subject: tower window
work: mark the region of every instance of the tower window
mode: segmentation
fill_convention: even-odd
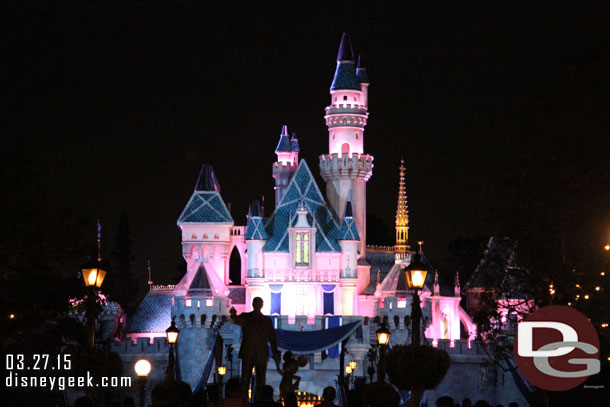
[[[343,143],[341,147],[342,156],[344,154],[345,154],[349,155],[350,151],[350,147],[348,143]]]
[[[309,266],[309,233],[296,233],[296,253],[295,260],[296,266]]]
[[[347,101],[348,97],[347,96],[343,96],[343,100],[346,101]]]
[[[357,101],[357,97],[355,95],[354,97],[354,101]]]

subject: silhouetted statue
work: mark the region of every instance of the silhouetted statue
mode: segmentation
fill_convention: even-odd
[[[295,392],[298,390],[301,377],[296,375],[299,367],[304,367],[307,363],[307,358],[303,355],[296,357],[290,351],[286,351],[283,356],[284,363],[282,369],[277,369],[282,376],[282,379],[280,383],[280,395],[283,399],[285,397],[290,393]]]
[[[260,395],[261,390],[265,384],[267,364],[269,358],[268,343],[270,344],[273,352],[273,357],[277,365],[279,363],[281,355],[277,347],[277,341],[275,331],[271,319],[262,314],[263,300],[259,297],[255,297],[252,303],[253,311],[248,313],[236,314],[236,310],[232,307],[230,311],[231,322],[242,327],[242,340],[238,358],[242,359],[241,390],[242,399],[248,399],[248,389],[252,373],[252,368],[255,367],[256,377],[256,394]]]

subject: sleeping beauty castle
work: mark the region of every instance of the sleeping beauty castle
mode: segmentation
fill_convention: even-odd
[[[228,322],[229,309],[234,306],[238,312],[250,312],[253,297],[264,299],[263,313],[271,318],[277,331],[280,349],[307,356],[307,365],[299,369],[301,395],[320,396],[323,388],[336,383],[342,367],[341,362],[356,361],[354,375],[366,377],[370,367],[378,368],[370,356],[372,346],[377,344],[376,332],[384,323],[391,332],[390,345],[410,343],[412,296],[404,271],[416,254],[429,271],[420,294],[422,314],[421,336],[426,344],[443,348],[452,356],[452,367],[442,383],[434,390],[426,391],[422,399],[431,405],[437,397],[449,394],[456,398],[486,399],[498,404],[521,400],[512,378],[492,363],[475,340],[476,326],[461,305],[462,291],[458,278],[448,284],[440,279],[429,259],[424,255],[421,241],[416,248],[409,246],[409,221],[403,164],[398,165],[396,225],[396,242],[394,246],[373,246],[367,241],[366,208],[366,184],[373,180],[374,158],[365,148],[365,130],[368,118],[368,90],[370,82],[360,56],[355,58],[349,37],[344,33],[339,47],[334,75],[330,88],[330,102],[323,112],[328,130],[328,151],[322,153],[315,165],[299,158],[300,147],[297,138],[283,126],[275,152],[277,159],[270,167],[275,186],[275,208],[270,214],[256,200],[250,205],[245,227],[237,225],[226,205],[218,179],[210,166],[203,165],[192,193],[177,221],[182,235],[182,254],[186,263],[186,273],[175,287],[150,285],[150,290],[125,327],[125,339],[112,345],[125,362],[125,372],[132,372],[135,360],[146,357],[153,364],[152,381],[163,379],[168,365],[168,348],[165,331],[173,319],[180,331],[175,353],[175,374],[196,390],[220,379],[216,374],[218,366],[226,366],[226,375],[239,376],[240,328]],[[270,359],[266,382],[277,389],[281,378]],[[326,186],[316,184],[312,171],[319,171]]]

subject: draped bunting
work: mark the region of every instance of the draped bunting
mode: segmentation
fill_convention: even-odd
[[[333,293],[336,287],[335,285],[322,285],[322,291],[325,293]]]
[[[279,284],[280,285],[269,285],[269,288],[272,293],[280,293],[282,290],[283,285]]]
[[[206,363],[203,370],[202,375],[198,383],[193,392],[194,393],[204,388],[206,385],[212,371],[214,359],[214,353],[216,346],[217,341],[220,335],[218,331],[214,337],[213,342],[210,348],[210,352]]]
[[[342,341],[350,336],[363,323],[360,321],[356,321],[345,325],[324,330],[308,331],[276,330],[278,347],[283,350],[289,350],[296,354],[308,354],[320,352],[335,347]]]

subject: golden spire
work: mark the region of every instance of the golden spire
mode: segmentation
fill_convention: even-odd
[[[408,243],[408,235],[409,223],[407,205],[407,200],[405,182],[405,173],[404,160],[401,159],[399,178],[398,198],[396,216],[395,223],[396,221],[396,238],[395,253],[397,262],[405,259],[407,252],[409,248]]]

